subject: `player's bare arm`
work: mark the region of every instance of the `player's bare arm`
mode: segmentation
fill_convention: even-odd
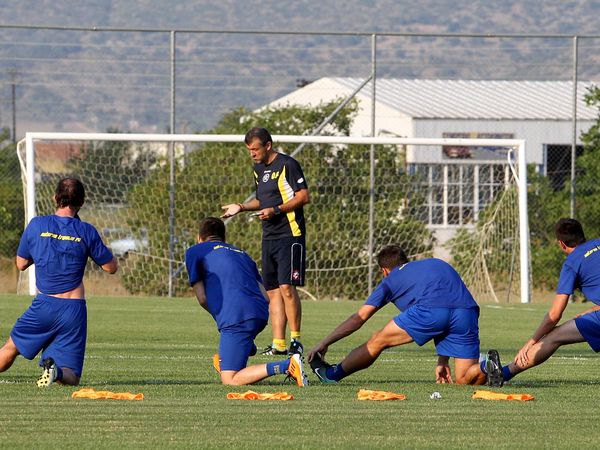
[[[112,274],[116,273],[118,269],[118,265],[117,261],[114,257],[111,261],[101,266],[102,270],[110,274]]]
[[[580,317],[587,314],[592,313],[592,312],[600,310],[600,305],[595,305],[595,306],[583,312],[576,315],[575,317]]]
[[[568,303],[569,295],[565,294],[557,294],[550,309],[533,335],[519,351],[514,360],[515,364],[523,367],[529,363],[528,353],[531,347],[537,343],[540,339],[554,329],[562,317],[564,311]]]
[[[435,371],[436,379],[436,383],[441,384],[452,384],[453,382],[450,365],[449,364],[449,356],[438,356],[438,359]]]
[[[326,337],[309,352],[308,357],[308,362],[312,361],[314,354],[319,353],[323,358],[326,353],[329,346],[330,345],[350,335],[362,327],[362,326],[379,308],[368,305],[363,305],[357,312],[353,314],[340,324]]]
[[[33,264],[33,260],[31,259],[26,259],[19,256],[16,256],[15,261],[16,266],[18,270],[23,271]]]
[[[241,212],[246,211],[255,211],[259,209],[260,205],[259,201],[255,198],[243,203],[234,203],[225,205],[220,208],[225,211],[221,216],[221,218],[227,218],[232,217]]]
[[[310,202],[309,193],[308,189],[302,189],[295,192],[295,196],[287,202],[277,206],[279,209],[279,214],[285,214],[289,212],[293,211],[309,203]],[[262,220],[268,220],[274,217],[277,213],[274,207],[267,208],[261,209],[257,216]]]
[[[201,307],[207,311],[208,311],[208,305],[204,284],[202,281],[197,281],[192,287],[192,288]]]

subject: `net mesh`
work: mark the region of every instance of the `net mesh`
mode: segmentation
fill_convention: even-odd
[[[305,207],[307,226],[307,283],[300,291],[303,298],[363,300],[381,278],[372,255],[386,244],[399,243],[412,259],[436,256],[451,262],[457,269],[478,301],[519,301],[519,256],[517,186],[506,161],[481,161],[450,159],[433,162],[408,162],[406,146],[373,145],[374,166],[371,171],[371,147],[366,145],[308,144],[295,157],[302,166],[309,184],[311,203]],[[59,179],[67,175],[79,177],[86,187],[86,202],[79,214],[82,219],[93,224],[119,260],[120,269],[117,276],[108,276],[90,262],[85,282],[88,295],[181,295],[190,295],[184,263],[184,251],[195,243],[198,219],[208,216],[220,216],[222,205],[243,200],[252,194],[254,183],[251,164],[243,144],[221,142],[191,143],[170,143],[115,141],[42,141],[35,141],[35,186],[37,215],[54,213],[53,193]],[[259,219],[243,213],[228,222],[228,241],[244,249],[260,264],[261,228]],[[275,143],[275,148],[286,153],[293,153],[296,145]],[[26,293],[27,285],[23,276],[19,290]],[[174,158],[169,158],[169,145],[173,145]],[[421,151],[420,146],[412,146],[412,153]],[[18,149],[24,162],[24,146]],[[171,171],[176,182],[171,188]]]

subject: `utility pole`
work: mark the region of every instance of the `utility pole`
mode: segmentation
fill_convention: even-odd
[[[11,77],[12,105],[12,140],[13,144],[16,144],[16,79],[17,73],[14,69],[10,71]]]

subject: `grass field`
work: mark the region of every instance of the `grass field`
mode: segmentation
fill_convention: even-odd
[[[34,382],[40,372],[36,363],[19,358],[10,370],[0,375],[0,448],[72,447],[77,448],[335,448],[586,448],[600,447],[595,435],[600,367],[600,358],[584,343],[563,348],[544,365],[520,375],[501,391],[530,394],[537,398],[531,402],[492,402],[471,399],[472,386],[435,385],[432,381],[436,358],[432,344],[419,348],[414,344],[386,351],[370,369],[360,372],[335,385],[321,385],[312,375],[312,385],[305,388],[280,384],[284,377],[274,377],[251,388],[259,392],[287,391],[296,397],[290,402],[227,401],[226,393],[246,391],[246,387],[222,387],[210,362],[219,338],[211,318],[192,299],[122,298],[92,298],[88,300],[89,331],[85,368],[81,386],[104,390],[142,392],[146,399],[135,402],[107,400],[71,399],[70,394],[78,388],[54,385],[47,389],[36,389]],[[495,347],[507,362],[540,322],[548,304],[525,305],[482,305],[480,323],[482,350]],[[357,308],[360,303],[340,302],[303,302],[303,341],[308,348]],[[388,306],[354,335],[331,347],[327,358],[334,363],[397,313],[393,306]],[[13,323],[30,303],[30,297],[0,295],[0,339],[6,340]],[[386,390],[406,394],[406,401],[364,402],[355,399],[359,388]],[[566,309],[568,318],[585,309],[587,305],[573,304]],[[259,348],[269,343],[268,329],[257,338]],[[430,400],[429,394],[437,389],[442,395],[442,400]],[[251,362],[267,362],[266,357],[252,357]]]

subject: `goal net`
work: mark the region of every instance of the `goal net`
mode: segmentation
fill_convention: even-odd
[[[304,168],[312,202],[304,209],[307,223],[307,283],[301,290],[302,298],[363,300],[382,278],[373,257],[382,246],[398,242],[412,259],[436,256],[454,264],[478,302],[529,301],[529,273],[525,159],[523,141],[502,139],[414,139],[393,137],[293,136],[273,136],[276,150],[293,155]],[[108,276],[91,263],[85,278],[87,295],[148,295],[167,296],[190,295],[184,263],[184,251],[195,242],[199,218],[221,215],[221,205],[244,200],[254,195],[252,165],[240,135],[187,135],[94,133],[28,133],[17,149],[22,168],[27,218],[54,213],[53,192],[59,179],[66,176],[80,177],[86,188],[86,202],[79,216],[95,226],[120,262],[119,276]],[[259,219],[243,213],[228,221],[228,241],[246,250],[260,264],[261,228]],[[26,271],[19,284],[21,292],[35,292],[33,269]]]

